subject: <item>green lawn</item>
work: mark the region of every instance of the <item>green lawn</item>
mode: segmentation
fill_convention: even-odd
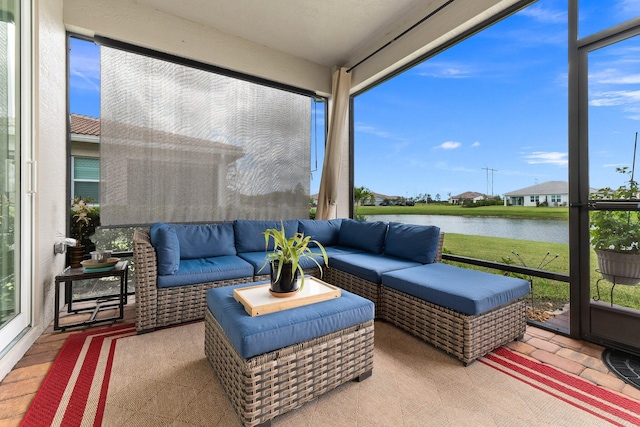
[[[560,273],[569,274],[569,248],[567,244],[550,243],[491,237],[445,233],[444,252],[453,254],[491,261],[504,262],[503,258],[509,257],[516,264]],[[537,308],[552,309],[558,308],[569,301],[569,284],[540,278],[534,278],[533,287],[533,294]],[[614,291],[614,302],[618,305],[640,309],[640,287],[617,285]],[[595,252],[591,249],[591,297],[597,296],[597,282],[600,277],[595,271],[597,264]],[[606,281],[600,281],[600,296],[602,301],[610,302],[610,293],[612,284]],[[481,269],[496,273],[498,271],[467,265],[463,267]]]
[[[458,205],[444,204],[431,204],[417,204],[414,206],[361,206],[357,208],[357,214],[362,215],[380,215],[403,214],[430,215],[484,216],[499,217],[525,218],[548,219],[559,219],[564,220],[568,219],[568,207],[534,207],[512,206],[488,206],[473,208],[464,208]]]

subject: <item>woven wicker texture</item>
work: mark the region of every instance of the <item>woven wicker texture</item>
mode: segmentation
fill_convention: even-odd
[[[378,311],[383,319],[415,335],[453,355],[466,364],[470,363],[479,357],[502,345],[522,337],[526,329],[525,304],[524,298],[512,302],[483,314],[472,316],[466,315],[431,303],[388,287],[383,285],[381,289],[382,297],[382,306]]]
[[[155,250],[151,244],[148,230],[136,230],[133,237],[136,286],[136,331],[142,332],[165,326],[196,320],[204,318],[206,291],[212,288],[237,284],[254,282],[252,276],[243,278],[164,288],[157,288],[157,263]]]
[[[329,266],[324,269],[326,282],[339,287],[349,292],[351,292],[368,299],[374,302],[376,312],[375,317],[379,316],[378,311],[380,303],[379,285],[342,271]]]
[[[244,426],[254,426],[268,421],[279,415],[292,410],[336,387],[371,371],[373,367],[374,333],[374,320],[318,338],[245,360],[238,355],[208,308],[205,317],[205,354]]]

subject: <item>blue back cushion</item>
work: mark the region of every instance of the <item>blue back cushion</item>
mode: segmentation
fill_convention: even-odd
[[[406,224],[394,222],[390,222],[386,238],[384,253],[393,256],[424,264],[428,264],[433,262],[437,252],[440,232],[439,227],[433,226]]]
[[[333,219],[331,220],[299,220],[299,226],[298,231],[304,234],[304,236],[311,236],[312,239],[317,241],[325,247],[336,246],[338,243],[340,228],[343,219]],[[311,242],[308,247],[317,247],[315,243]]]
[[[235,236],[235,245],[238,253],[254,252],[265,251],[265,241],[264,230],[272,228],[281,229],[281,221],[245,220],[236,220],[233,224]],[[283,221],[285,230],[285,236],[292,237],[298,230],[298,220]],[[269,244],[266,250],[271,251],[274,246],[273,239],[269,239]]]
[[[221,224],[206,225],[184,224],[174,224],[172,225],[176,232],[180,245],[180,259],[211,258],[209,257],[236,255],[234,237],[233,223],[223,223]]]
[[[170,225],[162,223],[153,223],[150,228],[150,237],[151,243],[156,250],[157,258],[157,267],[159,275],[171,275],[176,273],[179,269],[180,257],[180,244],[175,229]]]
[[[350,247],[364,250],[373,253],[381,254],[383,252],[385,237],[387,230],[387,223],[379,221],[371,222],[358,221],[350,219],[343,219],[341,224],[338,245],[343,246]]]

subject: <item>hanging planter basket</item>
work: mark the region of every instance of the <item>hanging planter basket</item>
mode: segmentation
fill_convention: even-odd
[[[598,266],[603,278],[615,284],[630,285],[637,285],[640,281],[640,254],[623,253],[605,250],[596,250],[598,261]]]

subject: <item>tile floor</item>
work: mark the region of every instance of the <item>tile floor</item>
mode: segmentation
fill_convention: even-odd
[[[598,385],[640,401],[640,390],[625,383],[610,372],[601,359],[603,347],[571,338],[528,325],[524,339],[507,344],[510,349],[541,362],[549,364],[572,374],[577,375]],[[79,329],[64,332],[54,331],[51,325],[0,384],[0,427],[18,426],[67,337]],[[119,323],[135,323],[135,301],[131,297],[126,307],[124,317]],[[92,328],[106,327],[103,323]]]

